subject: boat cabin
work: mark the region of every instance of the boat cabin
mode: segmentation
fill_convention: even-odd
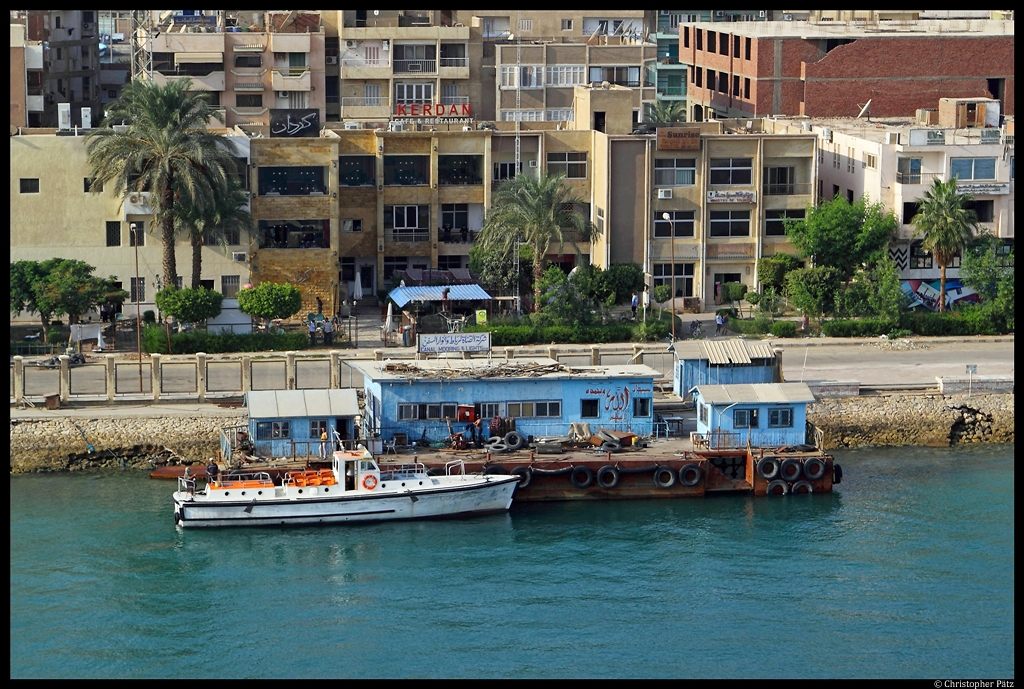
[[[372,490],[381,484],[380,469],[369,453],[364,450],[355,452],[338,451],[333,453],[332,462],[332,468],[337,481],[342,486],[344,491],[350,491],[359,489]]]
[[[245,402],[249,417],[245,429],[235,429],[234,434],[222,432],[221,442],[223,451],[226,443],[228,452],[234,450],[242,439],[238,431],[244,432],[252,449],[247,453],[260,457],[314,458],[320,456],[328,457],[337,449],[354,447],[358,429],[355,418],[360,414],[356,390],[349,389],[309,389],[305,390],[285,390],[251,391],[245,394]],[[328,440],[326,447],[321,449],[321,434],[326,431]]]
[[[815,443],[813,434],[808,438],[806,406],[816,400],[806,383],[767,383],[761,384],[700,385],[691,390],[697,415],[697,430],[693,437],[695,449],[723,449],[747,447],[760,448],[774,448]]]
[[[774,383],[781,382],[781,354],[766,342],[733,339],[721,341],[701,340],[683,340],[674,342],[670,348],[675,352],[676,359],[673,369],[673,392],[681,398],[686,399],[695,385],[716,385]]]

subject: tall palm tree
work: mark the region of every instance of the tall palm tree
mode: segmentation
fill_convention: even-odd
[[[946,278],[946,266],[953,258],[962,253],[972,240],[979,227],[976,213],[965,205],[974,198],[970,195],[957,192],[957,180],[954,176],[947,183],[935,178],[931,188],[925,192],[919,205],[919,209],[912,222],[916,229],[915,236],[923,236],[922,247],[931,253],[940,268],[939,312],[945,312]]]
[[[536,178],[528,174],[520,174],[503,182],[495,191],[491,210],[481,230],[479,242],[482,249],[511,257],[518,241],[533,248],[534,308],[540,303],[539,287],[544,270],[549,246],[557,241],[561,252],[567,240],[579,252],[578,242],[590,242],[597,233],[596,227],[576,209],[583,201],[564,180],[564,175],[549,175],[544,171]]]
[[[190,91],[191,80],[171,81],[164,87],[147,80],[134,80],[123,89],[121,97],[108,110],[105,127],[94,129],[88,134],[86,145],[93,189],[113,180],[125,199],[132,192],[148,190],[153,192],[154,220],[160,228],[163,251],[164,283],[172,286],[178,284],[174,249],[175,229],[173,210],[176,203],[186,201],[198,206],[212,205],[215,194],[227,188],[227,176],[234,163],[229,152],[230,143],[226,139],[207,130],[208,121],[221,117],[202,93]],[[112,125],[126,125],[126,129],[117,132]]]
[[[684,101],[666,101],[658,98],[654,103],[647,103],[647,121],[655,123],[677,123],[686,122],[686,106]]]
[[[247,192],[233,180],[229,180],[227,190],[213,194],[212,205],[203,205],[180,199],[175,205],[173,215],[176,228],[179,233],[188,237],[192,251],[192,269],[191,286],[194,290],[200,286],[202,255],[202,246],[216,244],[227,246],[227,237],[237,231],[239,234],[252,232],[254,224],[252,216],[245,208],[247,201]]]

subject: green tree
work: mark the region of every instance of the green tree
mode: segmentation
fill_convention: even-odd
[[[898,322],[900,315],[908,307],[909,299],[902,289],[899,276],[899,270],[893,259],[886,254],[874,267],[870,275],[872,289],[868,291],[868,304],[873,316],[888,320],[894,327]]]
[[[52,306],[47,301],[39,299],[36,289],[44,280],[47,272],[39,261],[23,260],[10,264],[10,313],[15,317],[19,312],[34,313],[39,314],[43,331],[44,342],[46,343],[50,320],[53,316]]]
[[[163,313],[186,323],[198,323],[221,314],[223,294],[201,286],[197,288],[176,289],[172,288],[165,288],[156,293],[155,298],[156,303]]]
[[[509,256],[515,249],[517,240],[533,248],[533,269],[535,309],[540,299],[539,283],[544,271],[548,250],[552,243],[558,243],[558,252],[562,253],[567,241],[580,253],[577,242],[591,242],[597,232],[594,227],[577,209],[584,201],[565,181],[563,175],[550,176],[544,171],[536,178],[528,174],[520,174],[502,183],[494,193],[491,210],[477,239],[483,250]]]
[[[963,254],[960,270],[960,278],[964,284],[975,290],[983,301],[988,302],[994,301],[999,295],[1000,285],[1012,284],[1014,272],[1013,253],[1002,253],[1004,242],[988,233],[979,236]]]
[[[521,292],[532,292],[532,272],[531,268],[533,252],[529,246],[520,246],[519,276],[515,275],[515,262],[511,253],[507,254],[486,250],[477,243],[470,248],[468,267],[471,273],[477,276],[482,285],[491,290],[508,294],[515,291],[517,278]]]
[[[793,305],[809,314],[815,314],[820,323],[826,314],[830,314],[834,310],[836,294],[842,282],[842,274],[840,269],[830,266],[825,265],[791,271],[787,276],[787,288],[789,299]]]
[[[129,296],[126,292],[115,287],[116,277],[100,278],[93,275],[94,267],[77,259],[52,258],[43,262],[29,261],[20,261],[11,265],[11,314],[23,311],[40,314],[45,343],[50,321],[55,316],[68,315],[70,323],[77,323],[83,314],[108,302],[122,302]]]
[[[202,255],[203,246],[217,244],[224,248],[228,246],[227,237],[236,233],[243,236],[253,230],[254,224],[252,216],[245,208],[249,196],[234,179],[229,178],[226,189],[220,190],[215,187],[211,202],[207,204],[186,200],[179,200],[172,212],[178,232],[188,237],[192,251],[192,270],[191,285],[194,290],[200,286]]]
[[[647,103],[647,114],[646,121],[656,123],[679,123],[686,122],[686,106],[684,101],[669,101],[658,99],[653,103]]]
[[[932,254],[940,269],[940,283],[939,312],[945,312],[946,266],[971,243],[979,226],[975,212],[967,206],[974,197],[969,194],[958,193],[955,176],[946,183],[935,177],[931,188],[927,190],[919,203],[918,212],[912,220],[915,230],[915,236],[923,236],[922,247]]]
[[[252,288],[239,290],[237,297],[241,311],[255,317],[261,318],[267,321],[273,319],[283,319],[291,317],[301,309],[302,304],[301,291],[292,285],[266,282]]]
[[[177,285],[177,272],[174,248],[175,240],[174,206],[182,200],[199,207],[212,207],[217,193],[227,191],[228,171],[235,169],[230,152],[232,145],[226,138],[209,132],[206,127],[211,118],[223,119],[202,91],[191,91],[191,80],[187,79],[169,81],[165,87],[148,80],[134,80],[124,87],[121,97],[108,108],[105,126],[93,129],[87,135],[86,143],[92,188],[97,190],[110,181],[124,200],[132,192],[151,191],[155,223],[159,226],[163,249],[164,284]],[[123,125],[127,128],[115,130],[113,125]]]
[[[863,196],[852,204],[838,196],[831,201],[827,201],[816,207],[809,207],[805,219],[786,219],[785,224],[786,234],[799,251],[802,257],[811,259],[815,266],[829,266],[839,270],[842,281],[850,280],[859,267],[873,265],[885,255],[890,241],[895,235],[898,223],[894,214],[879,203],[868,204]]]
[[[641,292],[644,287],[644,278],[642,269],[637,263],[624,263],[612,264],[604,274],[606,288],[604,298],[613,294],[615,303],[621,303],[630,297],[634,291]]]
[[[801,262],[799,258],[789,254],[780,253],[758,259],[757,268],[758,280],[763,287],[772,287],[778,290],[784,289],[786,275],[791,271],[799,268]]]

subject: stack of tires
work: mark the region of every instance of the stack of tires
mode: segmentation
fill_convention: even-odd
[[[498,453],[509,451],[515,451],[526,447],[527,441],[525,437],[517,431],[510,431],[504,437],[500,436],[493,436],[488,439],[484,448],[487,452]]]
[[[806,494],[813,493],[813,482],[822,479],[828,466],[822,458],[812,457],[802,460],[793,457],[783,459],[779,457],[771,456],[759,459],[756,464],[756,471],[762,478],[768,481],[767,495]]]

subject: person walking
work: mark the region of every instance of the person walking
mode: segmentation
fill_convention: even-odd
[[[729,324],[729,317],[727,313],[722,315],[722,335],[728,335],[729,329],[728,322]]]
[[[723,317],[721,313],[716,313],[716,329],[715,334],[716,336],[720,335],[722,329],[723,323]]]
[[[308,323],[308,330],[310,341],[311,346],[316,346],[316,324],[314,318],[309,318]]]
[[[639,299],[636,291],[633,291],[631,301],[631,305],[632,319],[635,321],[637,317],[638,306],[639,304]]]
[[[323,324],[324,344],[328,347],[332,346],[334,328],[333,319],[326,319]]]

